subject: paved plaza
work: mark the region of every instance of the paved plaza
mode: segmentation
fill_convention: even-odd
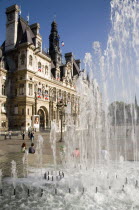
[[[6,140],[5,137],[1,135],[0,138],[0,169],[2,169],[3,175],[3,176],[8,177],[6,176],[11,176],[11,162],[12,160],[16,161],[17,166],[17,170],[18,176],[19,177],[23,175],[23,164],[22,160],[24,153],[21,152],[21,146],[23,142],[25,142],[27,146],[27,150],[29,148],[31,144],[31,140],[28,137],[27,133],[26,132],[25,139],[26,140],[22,140],[22,138],[21,134],[15,135],[14,135],[10,140],[8,136]],[[50,137],[50,133],[35,133],[34,143],[35,147],[36,148],[38,137],[38,135],[42,135],[43,139],[44,139],[43,146],[43,165],[48,166],[52,164],[53,164],[53,158],[51,146],[49,141]],[[28,161],[29,167],[38,167],[37,154],[28,154]],[[60,157],[60,146],[64,143],[59,143],[58,141],[57,146],[57,160],[59,164],[61,162]],[[59,138],[59,136],[56,137]]]

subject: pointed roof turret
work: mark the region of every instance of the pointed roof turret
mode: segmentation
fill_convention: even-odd
[[[60,37],[58,33],[57,26],[57,25],[56,21],[53,21],[51,25],[51,32],[49,38],[49,53],[55,65],[57,65],[55,64],[61,65],[62,60],[62,56],[60,50],[59,43]]]

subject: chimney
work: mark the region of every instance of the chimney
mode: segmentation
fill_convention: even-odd
[[[40,24],[39,23],[35,23],[31,25],[30,26],[30,27],[33,32],[35,36],[38,35],[39,35]]]
[[[34,35],[35,35],[34,42],[36,48],[39,48],[40,53],[42,50],[42,38],[39,32],[40,26],[40,24],[39,23],[35,23],[31,25],[30,26],[30,27]]]
[[[15,46],[17,41],[17,37],[18,21],[18,14],[20,10],[18,5],[13,5],[9,7],[6,10],[7,21],[6,26],[6,36],[5,47],[5,51],[7,51],[13,49]]]

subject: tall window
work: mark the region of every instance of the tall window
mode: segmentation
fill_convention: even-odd
[[[53,88],[53,101],[56,101],[56,88]]]
[[[18,105],[15,105],[14,108],[14,114],[18,114]]]
[[[33,95],[33,88],[32,84],[29,84],[29,95]]]
[[[20,61],[21,59],[21,65],[24,65],[25,63],[25,54],[21,54]]]
[[[1,106],[1,111],[2,113],[6,113],[6,104],[4,102]]]
[[[19,87],[19,95],[24,95],[24,84],[20,84]]]
[[[68,103],[70,100],[70,93],[68,93]]]
[[[45,69],[45,74],[48,75],[48,66],[46,64]]]
[[[67,103],[66,96],[66,91],[64,91],[64,103],[66,104]]]
[[[5,85],[2,85],[2,95],[6,95],[6,92]]]
[[[29,65],[32,66],[32,61],[33,59],[31,54],[29,57]]]
[[[24,115],[24,108],[22,108],[22,115]]]
[[[63,91],[59,90],[58,95],[58,100],[59,102],[62,98],[62,92]]]
[[[45,99],[48,100],[49,99],[48,90],[45,90]]]
[[[42,72],[41,71],[41,64],[42,63],[38,62],[38,71]]]
[[[17,87],[15,90],[15,96],[17,96]]]
[[[41,98],[42,92],[41,88],[38,88],[38,98]]]

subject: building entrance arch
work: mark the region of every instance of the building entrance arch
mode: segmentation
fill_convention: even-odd
[[[41,109],[39,109],[38,114],[40,117],[40,128],[44,128],[45,126],[45,118],[44,111]]]
[[[41,106],[39,110],[38,109],[38,114],[40,117],[40,129],[46,129],[44,128],[48,127],[49,122],[48,119],[49,119],[48,116],[48,112],[46,108],[47,107]]]

